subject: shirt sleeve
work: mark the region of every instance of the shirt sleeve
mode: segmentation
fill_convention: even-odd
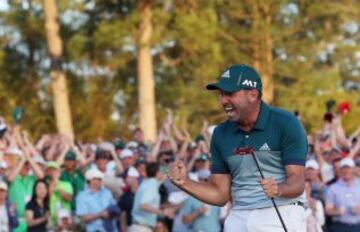
[[[73,189],[72,185],[68,182],[64,182],[58,187],[60,188],[66,193],[72,195],[73,195],[74,192]]]
[[[34,209],[32,202],[33,201],[31,201],[27,203],[26,206],[26,210],[29,210],[34,211],[33,207]]]
[[[229,174],[230,172],[228,166],[223,159],[218,144],[217,138],[220,131],[216,128],[211,139],[210,147],[211,159],[211,172],[214,174]]]
[[[284,165],[300,165],[305,166],[307,151],[308,147],[306,135],[304,128],[296,117],[290,117],[287,121],[283,129],[282,137],[281,141],[282,161]]]
[[[333,186],[330,186],[328,189],[328,191],[326,191],[325,198],[325,205],[331,205],[335,206],[335,198],[336,200],[335,192],[333,188]]]
[[[182,209],[183,216],[184,215],[185,215],[189,214],[193,212],[193,208],[192,205],[191,200],[190,198],[186,200],[184,205]]]
[[[152,189],[149,189],[144,195],[143,193],[140,200],[140,204],[152,204],[156,199],[156,195],[155,197],[156,190]]]
[[[81,216],[88,214],[87,208],[86,205],[86,198],[83,197],[82,194],[78,194],[78,196],[76,198],[76,215]]]

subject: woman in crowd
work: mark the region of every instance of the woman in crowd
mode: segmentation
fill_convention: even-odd
[[[47,232],[47,227],[49,220],[49,195],[48,186],[45,180],[37,180],[34,185],[33,194],[31,200],[27,203],[26,208],[26,218],[28,225],[28,232]]]

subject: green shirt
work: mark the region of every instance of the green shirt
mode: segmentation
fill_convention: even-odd
[[[10,185],[9,191],[8,195],[9,195],[10,202],[16,206],[17,213],[19,218],[25,218],[25,209],[26,203],[30,200],[32,196],[33,188],[36,178],[34,175],[28,175],[24,177],[20,175],[17,175],[14,180]]]
[[[85,179],[83,174],[81,170],[79,169],[78,169],[74,171],[76,172],[70,173],[66,171],[62,171],[61,175],[60,180],[63,181],[70,183],[72,186],[74,194],[73,197],[71,204],[72,209],[75,210],[75,199],[78,193],[84,190],[85,184]]]
[[[57,211],[60,209],[67,209],[71,212],[71,203],[62,198],[62,197],[59,192],[59,189],[63,190],[64,192],[68,194],[73,195],[73,189],[70,183],[62,181],[58,181],[53,193],[51,194],[50,199],[50,210],[51,220],[53,224],[56,224],[57,220]]]

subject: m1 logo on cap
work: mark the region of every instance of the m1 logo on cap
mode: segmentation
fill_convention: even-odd
[[[256,88],[257,82],[248,80],[249,79],[245,79],[242,83],[242,85],[245,85],[251,87]]]
[[[221,78],[230,78],[230,71],[228,70],[226,71],[222,74]]]

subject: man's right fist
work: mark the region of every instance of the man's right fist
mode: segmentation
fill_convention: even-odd
[[[169,179],[176,185],[179,186],[185,185],[184,184],[187,179],[187,172],[185,164],[182,160],[177,160],[175,161],[169,165],[168,174]]]

